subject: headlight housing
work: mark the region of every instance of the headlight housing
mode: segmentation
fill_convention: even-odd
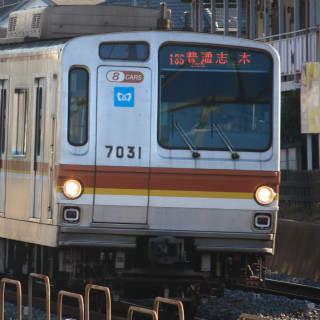
[[[276,195],[276,194],[272,188],[267,186],[262,186],[258,188],[255,193],[255,198],[258,203],[262,205],[267,205],[271,203],[274,199]]]
[[[65,182],[63,186],[63,192],[66,197],[72,199],[76,199],[81,196],[83,189],[83,188],[80,182],[74,179],[70,179]]]

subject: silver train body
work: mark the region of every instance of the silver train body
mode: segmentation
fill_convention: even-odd
[[[278,55],[270,46],[248,40],[199,33],[149,30],[157,27],[141,26],[140,30],[113,32],[31,41],[23,35],[25,41],[15,38],[3,40],[0,46],[1,133],[0,210],[0,273],[25,275],[31,272],[45,273],[65,286],[91,282],[110,285],[113,290],[122,293],[128,284],[138,281],[155,282],[151,289],[170,289],[170,296],[186,291],[194,283],[203,291],[222,290],[225,282],[256,276],[262,280],[264,256],[274,253],[277,220],[279,176],[279,100],[280,88]]]

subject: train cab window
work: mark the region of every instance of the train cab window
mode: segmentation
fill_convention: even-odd
[[[26,139],[27,123],[28,101],[28,89],[22,89],[18,88],[20,89],[15,89],[14,94],[13,118],[15,124],[13,132],[12,147],[12,154],[15,156],[25,155],[26,151]]]
[[[273,67],[272,57],[269,53],[255,49],[221,46],[179,45],[169,44],[161,47],[159,53],[159,81],[158,142],[163,148],[172,149],[188,149],[188,140],[199,150],[230,150],[229,146],[238,151],[265,151],[271,146],[272,132]]]
[[[142,42],[128,43],[129,42],[124,43],[118,42],[120,43],[104,43],[100,45],[99,50],[99,54],[102,59],[106,59],[129,60],[133,60],[143,61],[147,59],[149,55],[149,47],[147,43]]]
[[[75,146],[81,146],[87,143],[88,137],[88,93],[89,75],[87,70],[83,68],[78,67],[70,70],[69,77],[69,93],[68,116],[68,139],[69,143]]]

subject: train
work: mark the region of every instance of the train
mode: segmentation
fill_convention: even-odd
[[[278,53],[266,43],[240,38],[188,31],[173,31],[161,10],[148,8],[105,6],[55,6],[11,12],[6,37],[0,40],[0,270],[1,276],[24,277],[32,272],[48,275],[54,285],[62,285],[66,288],[80,288],[85,282],[108,286],[116,298],[136,293],[186,298],[195,296],[222,295],[226,285],[241,281],[256,280],[263,283],[266,257],[275,252],[280,176],[280,63]]]

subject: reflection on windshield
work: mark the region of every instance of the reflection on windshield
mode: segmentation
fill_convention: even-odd
[[[162,147],[172,149],[189,149],[184,140],[175,128],[175,123],[179,123],[193,146],[198,150],[228,150],[235,153],[242,150],[249,151],[265,151],[271,146],[272,71],[235,70],[194,69],[183,67],[174,69],[166,66],[162,68],[160,64],[160,90],[158,140]],[[213,124],[218,126],[228,142],[226,143]]]

